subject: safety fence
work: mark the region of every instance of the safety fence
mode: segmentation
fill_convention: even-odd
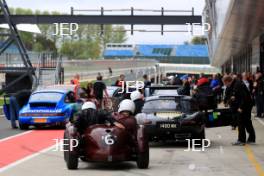
[[[28,55],[32,64],[33,67],[37,67],[39,66],[45,68],[55,68],[57,64],[57,54],[53,53],[45,52],[46,53],[28,52]],[[0,67],[24,67],[21,57],[18,53],[4,53],[0,55]]]

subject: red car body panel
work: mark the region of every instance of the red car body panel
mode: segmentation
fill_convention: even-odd
[[[123,129],[118,128],[114,126],[100,125],[95,125],[90,127],[86,130],[84,137],[84,141],[85,145],[84,152],[86,159],[92,161],[108,162],[117,161],[121,161],[132,160],[133,148],[131,145],[133,142],[130,134],[128,133]],[[107,136],[110,136],[109,139],[114,141],[113,144],[107,144]]]
[[[127,129],[122,129],[115,126],[104,124],[96,124],[98,125],[93,125],[87,128],[85,132],[82,137],[83,144],[81,145],[82,147],[77,149],[69,152],[75,153],[80,156],[85,157],[86,160],[92,162],[108,162],[131,161],[135,161],[138,154],[149,151],[148,138],[145,131],[145,126],[138,126],[136,133],[132,135]],[[70,137],[67,138],[73,139],[77,137],[71,136],[69,132],[69,128],[72,128],[72,125],[67,125],[66,127],[65,134]],[[109,140],[113,140],[113,144],[107,144],[107,135]],[[132,136],[137,136],[136,138]]]

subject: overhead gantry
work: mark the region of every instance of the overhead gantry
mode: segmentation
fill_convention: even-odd
[[[101,33],[103,36],[104,25],[110,24],[125,25],[131,25],[131,33],[133,36],[134,29],[134,25],[161,25],[161,33],[163,36],[164,30],[164,25],[183,25],[197,23],[202,23],[202,17],[194,14],[194,8],[191,10],[165,10],[162,8],[159,10],[152,10],[136,9],[132,8],[128,9],[110,10],[112,9],[105,10],[103,7],[99,10],[78,10],[71,7],[71,14],[53,15],[18,15],[20,14],[12,15],[10,12],[7,4],[5,0],[0,0],[0,5],[1,9],[0,16],[0,24],[8,24],[9,30],[8,34],[0,34],[0,36],[4,36],[7,38],[0,47],[0,55],[12,44],[16,45],[21,56],[24,66],[23,68],[2,68],[7,71],[5,72],[10,72],[10,69],[14,72],[21,72],[22,69],[25,72],[22,74],[15,80],[0,90],[0,92],[4,92],[16,83],[22,80],[25,76],[29,76],[33,80],[35,74],[35,70],[32,65],[26,49],[19,35],[16,25],[19,24],[42,24],[65,23],[90,24],[101,25]],[[116,12],[114,11],[123,12],[130,12],[126,15],[105,15],[105,12]],[[158,15],[140,15],[134,14],[137,12],[151,12],[158,13]],[[81,12],[99,12],[99,15],[90,15],[78,14]],[[172,12],[178,13],[180,12],[189,13],[189,15],[168,15],[165,13],[174,13]]]

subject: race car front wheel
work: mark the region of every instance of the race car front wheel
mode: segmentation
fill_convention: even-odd
[[[141,169],[147,169],[149,165],[149,150],[146,151],[142,153],[139,153],[137,157],[137,167]]]

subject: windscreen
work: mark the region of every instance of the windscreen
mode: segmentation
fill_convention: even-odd
[[[164,89],[166,90],[154,90],[153,94],[154,96],[158,95],[156,96],[161,95],[173,95],[174,96],[178,95],[178,94],[177,90],[168,90]]]
[[[60,101],[63,95],[62,93],[52,92],[43,92],[39,93],[36,93],[32,95],[31,96],[29,102],[56,102]]]
[[[153,100],[146,102],[143,108],[143,112],[145,109],[146,111],[153,110],[172,110],[176,111],[175,110],[180,108],[179,105],[180,104],[173,99],[163,99],[161,100]]]
[[[192,99],[183,99],[180,101],[181,109],[182,111],[187,113],[190,112],[198,111],[199,109],[197,105],[198,104],[194,102],[196,101],[192,101]]]
[[[180,111],[186,113],[196,111],[198,110],[198,108],[194,102],[189,99],[183,99],[179,98],[177,99],[163,99],[147,101],[144,106],[143,109],[144,112],[161,111]]]

